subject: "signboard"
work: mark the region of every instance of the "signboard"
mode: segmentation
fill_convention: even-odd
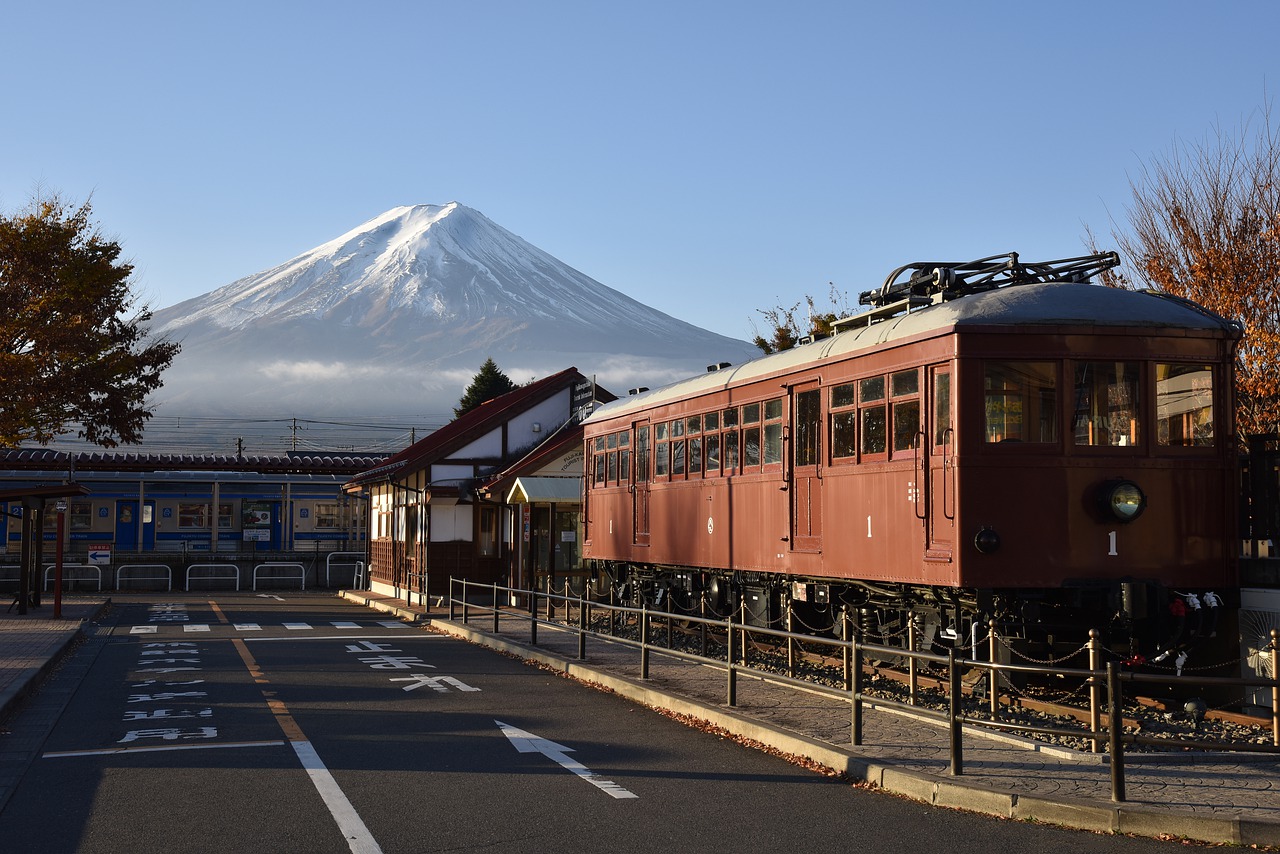
[[[243,532],[243,540],[247,542],[254,541],[268,542],[271,538],[271,533],[269,529],[256,529],[246,528]]]
[[[247,535],[249,529],[269,529],[272,523],[272,504],[268,502],[245,502],[242,506],[242,527]],[[245,536],[246,540],[251,538]]]
[[[91,546],[87,552],[87,560],[90,565],[99,566],[103,566],[110,565],[112,551],[111,547],[105,546]]]

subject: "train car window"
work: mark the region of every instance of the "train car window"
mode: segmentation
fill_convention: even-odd
[[[314,528],[336,529],[341,527],[341,518],[340,505],[336,503],[319,503],[315,504]],[[222,522],[221,509],[219,519],[219,528],[223,527]],[[219,505],[224,506],[229,508],[231,505]]]
[[[678,438],[684,435],[684,423],[683,419],[678,419],[670,422],[671,435],[673,439]]]
[[[201,503],[179,503],[178,508],[178,528],[194,528],[201,529],[209,527],[209,505]]]
[[[687,419],[686,426],[686,435],[695,435],[701,433],[702,429],[702,421],[701,416],[692,416]]]
[[[592,454],[591,461],[592,484],[599,487],[605,483],[607,468],[605,449],[605,439],[602,435],[594,438],[591,442]]]
[[[1215,445],[1215,435],[1213,411],[1213,369],[1211,365],[1195,364],[1167,364],[1157,363],[1156,368],[1156,385],[1157,443],[1162,446],[1189,447],[1211,447]]]
[[[984,376],[985,400],[985,442],[990,443],[1056,443],[1058,439],[1057,364],[1053,362],[1007,361],[986,362]]]
[[[798,466],[815,466],[819,464],[821,456],[821,428],[822,422],[820,393],[817,389],[800,392],[796,397],[795,437],[794,463]]]
[[[231,529],[233,526],[234,512],[234,506],[230,503],[220,503],[218,506],[218,529]],[[332,511],[335,521],[330,525],[321,525],[319,521],[316,522],[316,527],[339,527],[339,523],[336,521],[338,504],[331,505],[321,504],[317,506],[317,512],[318,518],[322,508],[333,508]]]
[[[719,412],[711,412],[703,415],[703,429],[708,432],[714,431],[719,428]]]
[[[896,402],[892,405],[894,442],[893,447],[894,452],[909,451],[915,449],[920,429],[920,403],[918,399]]]
[[[766,402],[764,406],[765,422],[763,436],[763,457],[762,461],[763,465],[780,464],[782,460],[782,423],[783,405],[781,397]]]
[[[680,476],[685,474],[686,464],[686,444],[683,440],[675,441],[670,442],[671,450],[671,476]]]
[[[736,430],[727,430],[723,435],[724,454],[723,463],[723,469],[726,474],[731,474],[739,467],[739,455],[738,434]]]
[[[715,433],[710,433],[705,436],[705,474],[708,476],[714,476],[720,474],[720,435]]]
[[[848,383],[832,387],[830,394],[830,407],[833,409],[850,406],[856,402],[856,386],[852,383]]]
[[[1075,374],[1075,410],[1072,423],[1075,444],[1079,446],[1134,446],[1141,443],[1140,405],[1140,382],[1141,364],[1136,362],[1094,362],[1077,362]]]
[[[73,502],[69,502],[69,512],[68,516],[71,530],[76,531],[87,530],[91,529],[93,516],[91,502]]]
[[[883,376],[878,376],[865,379],[860,381],[859,385],[860,393],[860,401],[864,403],[876,401],[880,401],[885,399],[885,381]]]
[[[618,457],[616,452],[611,452],[607,454],[607,474],[606,478],[608,483],[616,483],[618,479]]]
[[[655,477],[661,478],[668,476],[670,471],[669,442],[661,440],[661,435],[665,435],[664,431],[660,431],[659,441],[655,444],[654,471]]]
[[[722,415],[723,426],[726,428],[738,426],[738,410],[735,408],[730,408],[722,411],[721,415]]]
[[[950,374],[939,371],[934,373],[934,447],[940,447],[948,444],[951,425],[950,386]]]
[[[700,438],[691,438],[687,441],[688,451],[688,470],[690,474],[699,474],[702,470],[702,448],[703,440]]]
[[[847,411],[834,412],[831,416],[831,444],[833,458],[838,459],[854,458],[857,454],[857,414],[856,410],[851,409]]]
[[[743,429],[743,456],[742,465],[745,470],[758,468],[761,461],[760,429],[757,425]]]
[[[885,405],[877,405],[869,407],[865,407],[860,410],[861,418],[861,439],[860,448],[863,455],[885,454],[887,448],[886,437],[887,426]]]
[[[635,481],[640,482],[648,482],[650,478],[650,467],[649,444],[650,429],[648,425],[637,426],[636,433],[636,460]]]
[[[857,412],[855,408],[857,387],[853,382],[832,387],[829,394],[830,418],[830,443],[832,459],[852,460],[857,454]]]
[[[921,424],[921,410],[919,398],[919,371],[914,369],[907,371],[901,371],[890,375],[890,390],[893,401],[891,410],[892,418],[891,424],[893,441],[892,450],[896,453],[916,450]]]
[[[919,372],[915,370],[896,372],[891,375],[891,390],[893,398],[919,394]]]
[[[742,422],[745,424],[754,424],[759,422],[760,418],[760,404],[754,403],[743,406],[742,411]]]

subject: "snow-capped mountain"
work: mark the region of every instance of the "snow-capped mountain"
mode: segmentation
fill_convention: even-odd
[[[183,348],[156,397],[161,412],[203,414],[400,414],[449,411],[483,361],[490,357],[517,383],[574,366],[617,393],[636,385],[657,386],[721,361],[740,362],[759,354],[750,344],[715,334],[659,312],[582,274],[461,204],[397,207],[285,263],[154,313],[152,331],[181,341]]]

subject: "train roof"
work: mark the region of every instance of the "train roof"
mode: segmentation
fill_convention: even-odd
[[[932,305],[872,322],[860,323],[857,315],[842,322],[839,334],[738,365],[715,370],[609,403],[596,411],[585,423],[589,424],[687,397],[717,391],[762,377],[791,371],[816,362],[891,345],[895,342],[959,327],[1013,327],[1083,325],[1109,327],[1188,330],[1239,336],[1240,326],[1190,301],[1155,291],[1136,291],[1083,283],[1052,282],[1009,286]]]

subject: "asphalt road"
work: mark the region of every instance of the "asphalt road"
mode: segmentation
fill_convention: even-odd
[[[54,678],[78,680],[0,816],[0,852],[105,854],[145,852],[449,852],[642,851],[756,852],[790,850],[1081,852],[1164,850],[1160,842],[1090,835],[945,811],[853,787],[663,717],[642,707],[491,651],[417,629],[325,594],[166,594],[117,601],[114,627],[80,649],[77,664]]]

